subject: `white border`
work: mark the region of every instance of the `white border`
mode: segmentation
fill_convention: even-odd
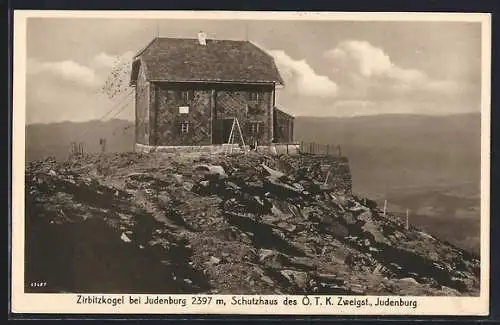
[[[489,257],[490,157],[490,126],[491,18],[490,14],[478,13],[405,13],[303,12],[262,12],[192,11],[56,11],[16,10],[14,14],[13,125],[12,190],[12,312],[23,313],[134,313],[161,314],[177,313],[196,314],[269,314],[368,315],[489,315]],[[482,26],[482,47],[481,166],[481,297],[404,297],[417,299],[419,307],[415,309],[407,308],[372,308],[366,309],[349,306],[344,307],[302,306],[287,307],[281,304],[277,306],[237,306],[229,304],[225,306],[191,306],[187,307],[163,305],[122,305],[115,307],[108,305],[77,305],[75,294],[24,294],[24,190],[25,152],[25,126],[26,38],[26,21],[27,17],[116,18],[155,19],[202,19],[225,20],[325,20],[348,21],[433,21],[480,22]],[[284,296],[264,296],[281,300]],[[290,296],[300,301],[304,296]],[[180,296],[190,299],[189,295]],[[121,297],[121,295],[106,295],[111,296]],[[220,297],[213,295],[213,299]],[[367,297],[356,297],[362,299]]]

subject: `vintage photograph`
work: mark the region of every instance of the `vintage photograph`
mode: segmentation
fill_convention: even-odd
[[[31,17],[26,20],[25,96],[24,293],[268,295],[332,295],[353,296],[480,297],[481,288],[481,227],[482,177],[482,56],[482,23],[477,21],[262,19],[229,19],[70,17]]]

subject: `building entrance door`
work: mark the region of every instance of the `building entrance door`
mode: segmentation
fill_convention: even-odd
[[[217,119],[213,120],[212,131],[212,144],[224,144],[228,142],[233,124],[234,122],[234,118],[226,118],[222,119]]]

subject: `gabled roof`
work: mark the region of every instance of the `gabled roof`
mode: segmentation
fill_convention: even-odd
[[[283,81],[272,57],[254,44],[248,41],[216,40],[206,39],[206,45],[200,45],[197,39],[159,38],[157,37],[135,56],[132,69],[131,84],[135,84],[140,64],[146,64],[146,79],[156,81],[185,82],[222,82],[245,83],[275,83],[283,86]]]

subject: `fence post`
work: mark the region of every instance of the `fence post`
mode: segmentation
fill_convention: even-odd
[[[101,150],[102,153],[105,153],[106,149],[106,138],[100,138],[100,142]]]
[[[387,200],[384,201],[383,215],[385,218],[386,214],[387,204]]]
[[[408,230],[409,230],[409,209],[406,209],[406,224],[405,229]]]

